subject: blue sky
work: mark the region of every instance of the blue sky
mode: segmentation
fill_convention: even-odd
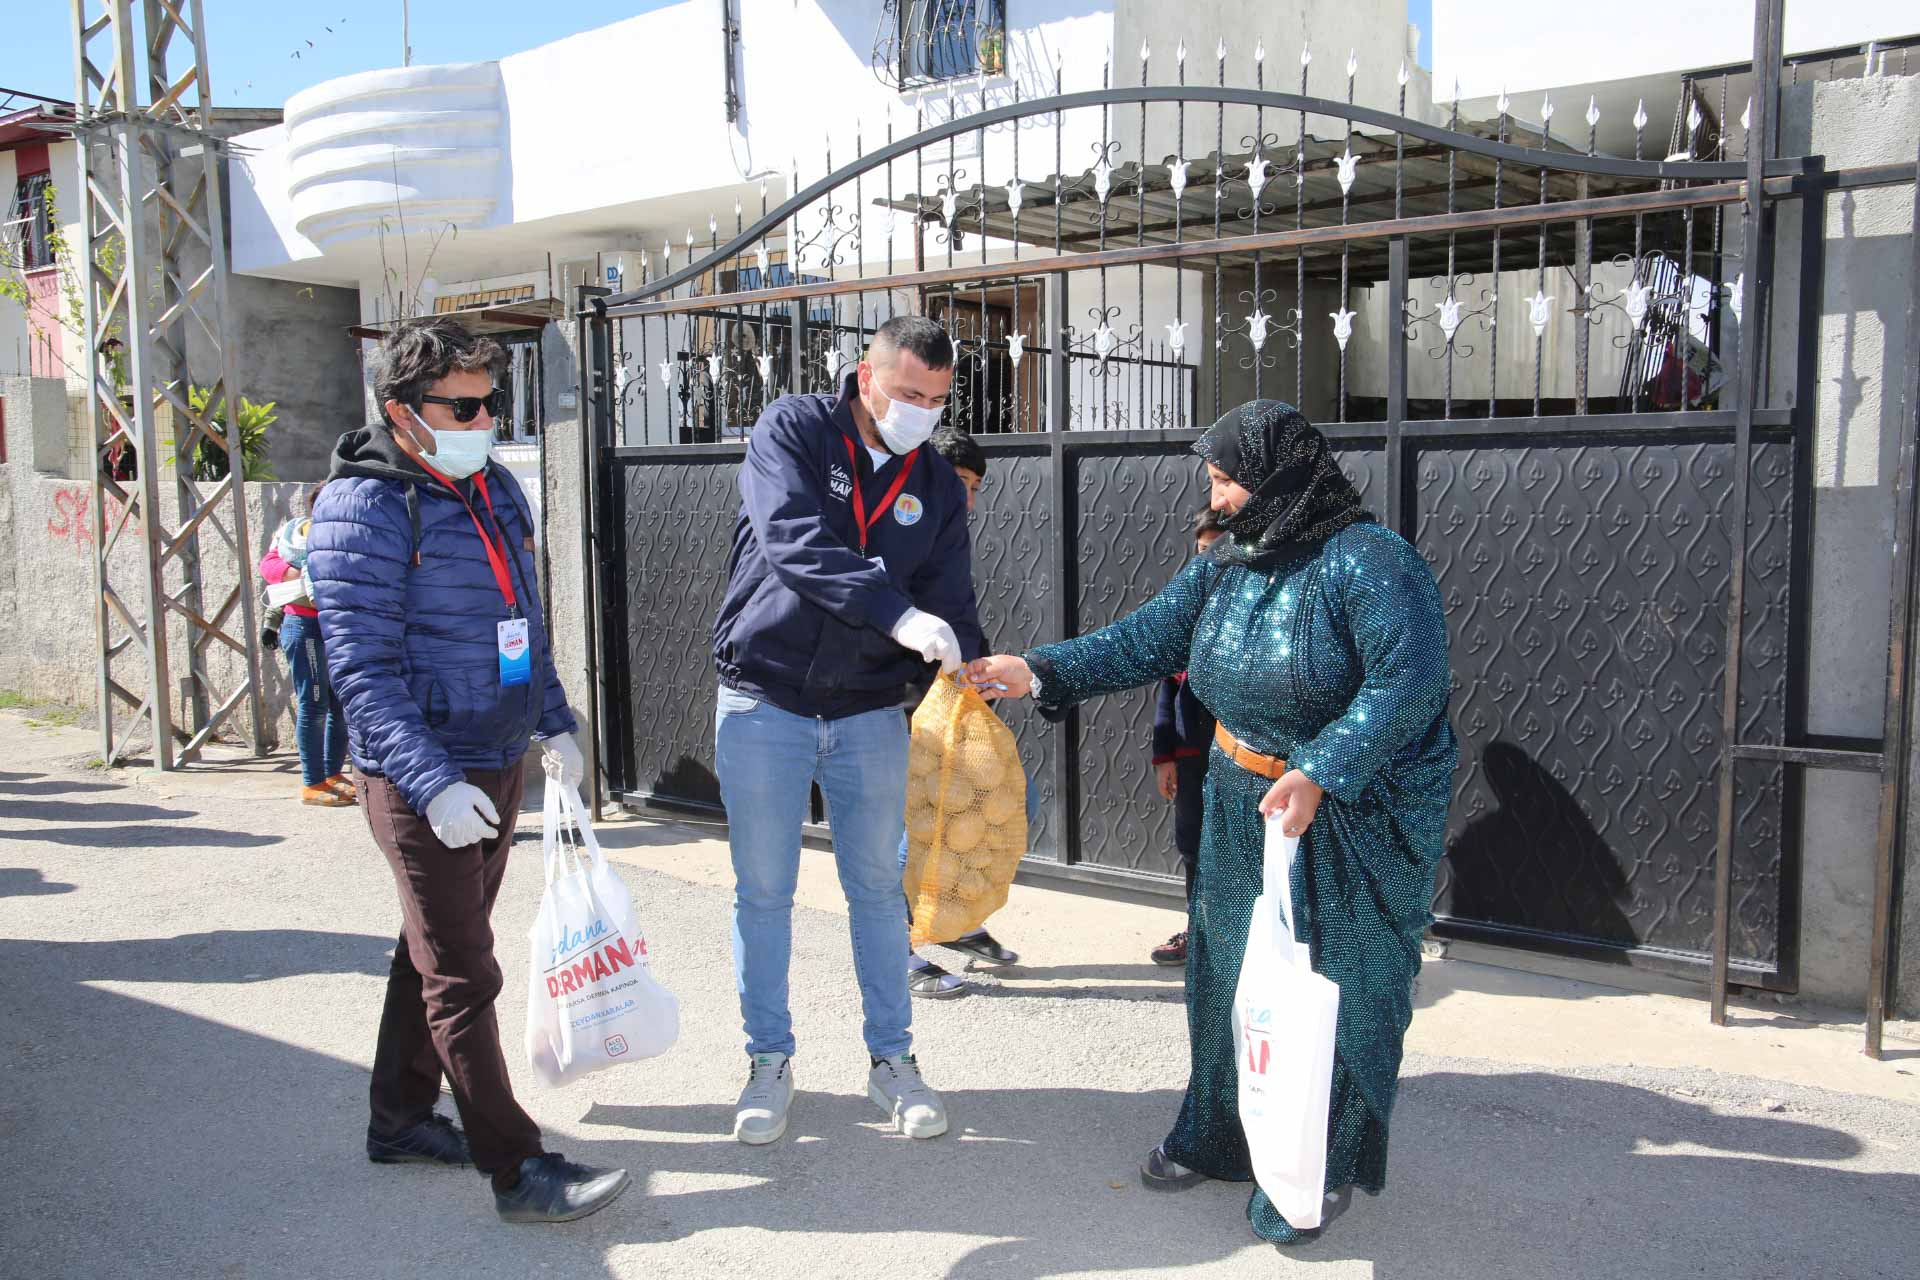
[[[315,0],[291,6],[276,0],[204,0],[213,84],[218,106],[280,106],[294,92],[334,77],[401,63],[401,0]],[[672,0],[561,0],[547,3],[501,0],[411,0],[413,60],[424,63],[493,59],[676,2]],[[0,86],[69,99],[74,85],[70,7],[67,0],[8,0],[5,43],[0,45]],[[1420,62],[1431,66],[1431,0],[1409,0],[1409,18],[1423,29]]]

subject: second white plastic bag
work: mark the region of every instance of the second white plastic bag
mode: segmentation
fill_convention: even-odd
[[[1306,1231],[1321,1225],[1325,1189],[1326,1145],[1339,1001],[1338,985],[1312,970],[1308,943],[1295,939],[1289,877],[1300,840],[1283,836],[1278,814],[1266,823],[1262,895],[1256,898],[1232,1014],[1238,1065],[1238,1107],[1257,1183],[1292,1227]]]
[[[602,854],[576,790],[548,777],[545,787],[543,845],[546,877],[543,897],[530,934],[529,989],[526,1047],[531,1065],[543,1082],[556,1087],[620,1062],[662,1054],[678,1039],[679,1001],[652,975],[648,942],[636,919],[628,890]]]

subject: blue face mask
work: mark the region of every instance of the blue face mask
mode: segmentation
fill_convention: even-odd
[[[492,431],[481,429],[439,431],[428,426],[416,411],[409,410],[418,426],[430,435],[435,443],[433,452],[422,456],[423,462],[452,479],[466,478],[482,470],[488,461],[492,440]]]

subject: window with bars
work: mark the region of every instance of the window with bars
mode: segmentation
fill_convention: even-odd
[[[50,174],[40,173],[21,178],[16,185],[3,228],[7,260],[24,272],[54,266],[51,242]]]
[[[1006,0],[897,0],[898,75],[902,86],[922,85],[978,75],[996,75],[1005,71]]]

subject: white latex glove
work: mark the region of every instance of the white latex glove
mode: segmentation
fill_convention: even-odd
[[[432,798],[427,805],[426,818],[436,837],[450,850],[462,849],[496,835],[499,816],[493,803],[481,789],[464,781],[447,787]]]
[[[585,761],[582,751],[570,734],[560,733],[541,741],[543,771],[547,775],[570,787],[578,787],[584,779]]]
[[[891,638],[904,647],[917,652],[928,662],[939,662],[943,676],[958,670],[962,664],[961,653],[956,635],[944,620],[911,606],[899,619],[890,632]]]

